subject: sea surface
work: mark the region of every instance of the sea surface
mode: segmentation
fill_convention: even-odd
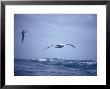
[[[70,60],[59,58],[40,58],[36,59],[15,59],[14,62],[14,75],[17,76],[97,76],[97,62],[92,60]]]

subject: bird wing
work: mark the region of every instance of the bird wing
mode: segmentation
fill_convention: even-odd
[[[75,48],[75,46],[71,44],[66,44],[64,45],[69,45]]]
[[[47,47],[43,50],[45,50],[55,45],[52,45]]]

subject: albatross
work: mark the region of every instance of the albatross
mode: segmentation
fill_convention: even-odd
[[[48,49],[49,48],[54,46],[56,48],[61,48],[65,46],[66,45],[68,45],[74,48],[75,48],[75,46],[71,44],[57,44],[55,45],[51,45],[45,48],[44,50]]]

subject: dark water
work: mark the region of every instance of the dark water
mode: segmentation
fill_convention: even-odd
[[[97,62],[92,60],[67,60],[63,59],[51,58],[46,58],[44,59],[38,59],[34,60],[28,59],[15,59],[14,66],[14,75],[17,76],[96,76],[97,74]]]

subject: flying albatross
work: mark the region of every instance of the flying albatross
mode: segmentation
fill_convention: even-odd
[[[68,45],[74,48],[75,48],[75,46],[71,44],[57,44],[55,45],[51,45],[45,48],[44,50],[48,49],[49,48],[54,46],[56,48],[61,48],[65,46],[66,45]]]

